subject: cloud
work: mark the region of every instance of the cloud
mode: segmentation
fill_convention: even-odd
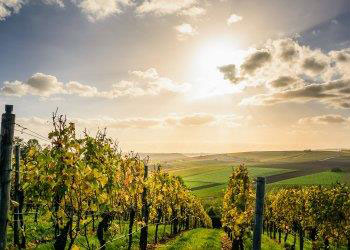
[[[197,2],[197,0],[178,0],[174,1],[164,0],[144,0],[143,3],[136,8],[136,13],[141,14],[154,13],[152,14],[159,15],[165,15],[169,14],[180,13],[185,10],[188,10],[194,6]]]
[[[227,80],[228,80],[232,83],[238,83],[241,79],[242,78],[237,78],[236,66],[233,64],[228,64],[230,65],[226,65],[219,67],[218,66],[219,71],[224,75],[224,79]]]
[[[133,1],[129,0],[75,0],[74,2],[87,17],[91,22],[97,21],[122,12],[122,7],[131,5]]]
[[[71,81],[66,84],[65,88],[69,94],[75,94],[79,96],[87,97],[91,97],[98,96],[98,92],[99,93],[96,87],[88,86],[90,85],[85,85],[75,81]]]
[[[0,94],[19,97],[30,95],[44,97],[50,97],[56,95],[75,95],[83,97],[95,97],[112,99],[125,96],[134,97],[152,95],[160,95],[166,93],[173,93],[173,94],[186,92],[191,86],[187,83],[177,83],[168,78],[160,76],[154,67],[143,71],[131,71],[128,73],[136,79],[122,80],[112,85],[111,89],[107,91],[103,91],[99,90],[95,87],[75,81],[71,81],[65,84],[61,82],[54,76],[41,73],[37,73],[30,77],[26,82],[16,81],[6,81],[0,89]]]
[[[206,14],[206,10],[203,8],[197,6],[193,6],[193,7],[186,9],[185,9],[180,12],[179,11],[179,15],[194,17],[196,17],[201,16]]]
[[[233,84],[240,84],[246,87],[253,86],[261,86],[262,93],[242,99],[240,105],[274,105],[279,103],[292,102],[304,103],[312,101],[319,102],[333,108],[350,108],[350,48],[342,50],[325,53],[318,49],[312,49],[307,46],[303,46],[292,39],[288,39],[271,40],[267,41],[264,45],[256,49],[251,49],[243,60],[241,64],[230,64],[219,67],[219,71],[223,74],[223,78],[228,80]]]
[[[322,61],[318,61],[316,58],[312,57],[308,58],[307,58],[304,60],[302,65],[303,69],[308,70],[315,74],[318,74],[322,72],[327,66],[327,62]]]
[[[346,118],[340,115],[330,114],[326,115],[310,117],[305,117],[298,120],[298,124],[304,125],[317,124],[340,124],[345,123],[350,121],[350,119],[348,118]]]
[[[216,118],[212,115],[206,114],[195,114],[193,115],[185,116],[179,119],[179,123],[182,125],[187,126],[196,126],[208,124],[214,121],[215,119]]]
[[[294,41],[290,39],[284,39],[280,41],[279,42],[278,48],[279,50],[279,55],[282,60],[285,61],[289,62],[296,58],[299,54],[298,47]]]
[[[292,77],[288,76],[282,76],[278,77],[275,81],[274,79],[270,84],[273,88],[281,88],[289,86],[297,81],[296,80],[296,79]]]
[[[232,14],[227,20],[227,25],[231,25],[235,23],[239,22],[244,18],[235,14]]]
[[[57,78],[54,76],[50,75],[46,75],[42,73],[37,73],[35,74],[29,78],[26,84],[29,86],[28,91],[32,92],[31,94],[43,96],[48,96],[64,92],[63,87],[63,83],[59,82]]]
[[[65,6],[64,3],[64,1],[62,0],[42,0],[43,2],[44,3],[50,5],[56,5],[62,8]]]
[[[6,81],[5,80],[4,85],[1,89],[1,92],[6,95],[11,96],[15,96],[20,97],[26,95],[28,92],[28,85],[21,83],[23,82],[18,81],[14,81],[10,82],[11,81]]]
[[[4,86],[0,89],[0,93],[9,96],[15,96],[19,97],[24,96],[29,94],[34,95],[46,97],[56,94],[63,93],[64,91],[63,84],[57,80],[57,78],[51,75],[46,75],[42,73],[37,73],[29,78],[27,82],[13,81],[12,82],[8,81],[4,82]]]
[[[158,72],[154,68],[150,68],[145,71],[135,71],[129,72],[132,74],[138,77],[146,79],[151,79],[155,80],[155,79],[159,78]]]
[[[246,60],[241,66],[242,70],[246,73],[248,74],[252,74],[258,69],[265,65],[266,63],[271,61],[271,54],[267,51],[257,51],[252,54]]]
[[[198,33],[195,28],[191,25],[187,23],[184,23],[180,25],[174,27],[177,32],[177,36],[178,40],[182,41],[187,39],[188,38],[197,34],[199,34]]]
[[[103,128],[112,129],[148,129],[152,128],[189,127],[217,126],[222,127],[233,127],[240,126],[240,122],[246,122],[252,119],[249,117],[232,115],[220,115],[205,113],[194,113],[190,114],[171,114],[160,117],[147,118],[143,117],[134,117],[119,119],[105,117],[89,119],[81,118],[70,118],[69,121],[74,122],[78,128],[82,129],[86,128],[91,129]],[[26,127],[43,127],[47,128],[51,123],[49,120],[37,117],[32,117],[28,118],[24,117],[20,117],[16,119],[18,123]]]
[[[24,3],[24,1],[22,0],[0,0],[0,21],[5,19],[9,16],[13,14],[18,13]]]
[[[2,21],[14,14],[18,13],[23,6],[23,5],[27,4],[31,2],[38,1],[36,0],[0,0],[0,21]],[[62,0],[41,0],[42,3],[49,5],[56,5],[60,7],[64,7],[64,1]]]
[[[345,80],[337,80],[322,84],[312,84],[306,85],[304,84],[298,87],[284,90],[276,92],[266,94],[262,94],[247,98],[243,99],[240,103],[242,105],[271,105],[279,103],[292,102],[296,102],[303,103],[311,101],[319,101],[335,108],[350,108],[350,95],[347,90],[350,86],[350,78]]]

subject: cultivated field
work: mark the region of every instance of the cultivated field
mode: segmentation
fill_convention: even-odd
[[[192,157],[181,154],[150,154],[151,162],[156,163],[161,163],[168,172],[181,176],[189,188],[197,195],[204,198],[217,198],[222,196],[233,167],[243,163],[248,167],[249,173],[252,178],[259,176],[265,176],[268,184],[268,189],[275,187],[290,185],[329,185],[338,182],[350,182],[350,151],[337,151],[333,150],[323,151],[307,151],[270,151],[252,152],[206,155]],[[339,172],[331,172],[335,170]]]

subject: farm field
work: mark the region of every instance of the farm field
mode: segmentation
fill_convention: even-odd
[[[185,155],[181,158],[174,159],[173,155],[168,159],[165,154],[163,158],[158,154],[154,156],[150,155],[151,162],[153,158],[164,167],[166,171],[182,177],[186,185],[198,196],[202,198],[218,198],[222,196],[233,167],[243,163],[248,167],[249,175],[253,178],[264,175],[269,186],[300,185],[327,185],[338,182],[347,182],[350,177],[350,151],[307,151],[272,151],[250,152],[205,155],[190,157]],[[340,169],[341,173],[329,172],[336,168]]]
[[[276,182],[271,184],[272,186],[283,185],[330,185],[338,183],[336,182],[343,183],[349,183],[350,181],[350,173],[341,173],[333,172],[327,171],[329,172],[322,172],[294,178],[284,180]]]

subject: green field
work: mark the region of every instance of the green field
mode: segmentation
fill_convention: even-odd
[[[218,198],[222,197],[225,187],[232,172],[232,168],[240,164],[245,164],[248,168],[249,174],[253,179],[258,176],[263,176],[267,177],[267,182],[269,186],[301,185],[327,185],[338,182],[346,182],[350,177],[350,151],[314,151],[306,150],[304,151],[267,151],[204,155],[191,157],[183,154],[155,154],[153,160],[162,164],[164,169],[170,173],[181,176],[188,187],[193,190],[194,194],[202,198]],[[335,168],[341,169],[342,173],[329,172]],[[152,154],[150,156],[152,161]]]
[[[327,171],[329,172],[323,172],[299,177],[288,179],[273,183],[273,184],[270,185],[332,185],[332,184],[348,182],[350,181],[350,173],[341,173],[331,172]]]

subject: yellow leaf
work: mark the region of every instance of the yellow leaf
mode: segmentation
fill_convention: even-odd
[[[76,245],[73,245],[72,248],[72,250],[80,250],[80,247]]]

